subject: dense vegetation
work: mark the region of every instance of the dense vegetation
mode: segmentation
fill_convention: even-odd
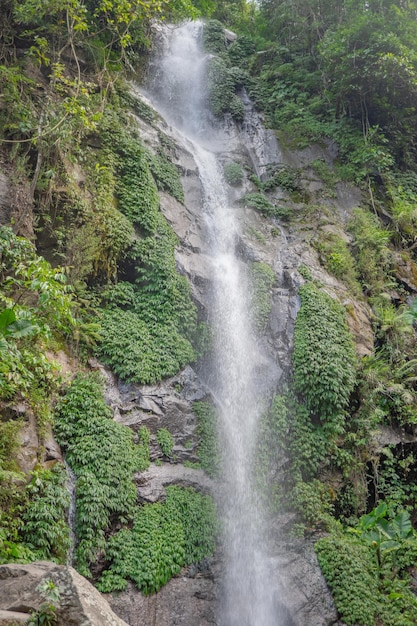
[[[134,114],[156,125],[156,114],[128,91],[125,79],[134,66],[139,73],[152,40],[151,22],[156,18],[173,20],[196,15],[196,9],[187,1],[142,2],[24,1],[1,1],[0,54],[0,158],[15,198],[14,211],[0,217],[13,227],[0,226],[0,398],[2,414],[0,425],[0,561],[48,559],[66,562],[69,544],[67,474],[59,464],[47,470],[43,444],[52,426],[75,476],[77,546],[74,557],[78,570],[88,577],[103,569],[109,535],[132,522],[138,511],[133,475],[149,466],[149,430],[140,428],[134,439],[132,431],[115,423],[103,398],[100,380],[81,371],[68,387],[54,359],[59,352],[65,352],[80,371],[87,357],[96,354],[124,379],[147,383],[175,374],[193,358],[198,319],[186,279],[177,273],[174,252],[178,240],[159,209],[159,190],[165,191],[180,203],[184,200],[179,169],[172,163],[173,143],[158,129],[159,146],[152,151],[142,144]],[[25,406],[25,418],[33,419],[39,440],[38,464],[30,475],[21,472],[17,460],[20,446],[19,432],[23,426],[19,402]],[[180,565],[201,559],[213,550],[214,527],[201,542],[186,529],[187,545],[184,553],[184,532],[172,549],[181,553]],[[155,436],[165,458],[172,456],[173,435],[164,427]],[[175,500],[190,513],[198,494],[181,495],[180,489]],[[215,514],[207,497],[199,518],[202,525]]]
[[[417,607],[410,574],[417,557],[416,425],[417,421],[416,297],[417,155],[415,131],[417,124],[417,8],[414,2],[378,0],[290,0],[166,1],[0,0],[0,166],[10,182],[13,210],[1,218],[0,241],[0,562],[52,559],[65,563],[69,546],[67,477],[61,464],[46,468],[44,442],[52,425],[76,478],[78,544],[74,561],[82,574],[98,577],[101,590],[124,589],[129,579],[147,594],[157,590],[184,565],[200,560],[213,551],[216,525],[212,501],[192,491],[169,487],[165,502],[138,507],[132,475],[148,467],[150,434],[145,427],[135,434],[112,420],[97,376],[80,372],[70,384],[62,379],[55,357],[64,350],[82,371],[88,356],[96,355],[124,380],[148,384],[172,375],[196,358],[198,319],[187,281],[177,273],[175,258],[176,236],[159,209],[159,190],[184,201],[179,169],[172,163],[176,146],[157,126],[156,114],[127,90],[124,80],[132,69],[140,76],[152,41],[152,19],[176,20],[199,15],[209,18],[204,30],[204,44],[212,56],[208,78],[208,96],[213,115],[241,121],[245,110],[240,94],[244,87],[286,148],[302,150],[313,145],[333,146],[334,160],[315,159],[307,169],[275,165],[260,179],[232,161],[224,166],[225,181],[236,189],[249,177],[253,188],[240,199],[241,205],[257,210],[275,230],[280,221],[291,231],[312,230],[312,246],[323,268],[338,282],[334,290],[313,279],[313,269],[301,265],[300,310],[295,327],[293,374],[265,414],[258,433],[256,479],[272,516],[284,508],[294,514],[293,536],[315,538],[318,558],[344,624],[410,625],[417,623]],[[197,454],[202,468],[212,477],[218,476],[220,461],[215,409],[206,401],[193,403],[198,425]],[[251,263],[253,314],[258,335],[268,333],[274,273],[267,263]],[[39,440],[38,465],[28,476],[17,465],[21,424],[20,402],[34,419]],[[370,313],[374,335],[374,351],[359,360],[347,322],[356,322],[352,300],[359,300]],[[360,187],[362,205],[349,213],[343,233],[331,203],[345,182]],[[162,456],[173,461],[173,436],[166,427],[154,434]],[[158,141],[152,150],[142,141],[134,115],[153,125]],[[396,430],[398,443],[379,444],[375,433],[382,428]],[[318,197],[305,190],[308,175],[323,184]],[[236,29],[239,38],[228,42],[223,27]]]

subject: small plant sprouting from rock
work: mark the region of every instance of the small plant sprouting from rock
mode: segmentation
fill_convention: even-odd
[[[58,586],[54,584],[52,580],[48,579],[45,579],[38,585],[37,590],[45,600],[41,605],[39,609],[31,614],[27,624],[30,626],[55,626],[57,623],[56,609],[58,608],[60,601],[60,591]]]

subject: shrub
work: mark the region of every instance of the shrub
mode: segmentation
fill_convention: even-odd
[[[172,434],[165,428],[161,428],[156,432],[157,441],[161,449],[163,455],[167,457],[171,457],[174,441]]]
[[[175,374],[189,362],[193,360],[194,355],[192,347],[189,341],[180,335],[174,325],[148,324],[144,321],[134,312],[119,309],[104,312],[102,323],[102,342],[97,351],[98,355],[124,380],[149,384]]]
[[[57,406],[55,414],[55,432],[58,442],[64,449],[67,461],[76,476],[76,532],[79,543],[76,550],[76,559],[77,567],[82,575],[89,576],[89,564],[96,561],[100,552],[105,546],[105,532],[109,530],[114,521],[124,522],[131,518],[136,500],[136,491],[132,478],[133,472],[138,469],[140,459],[133,441],[133,436],[130,429],[111,420],[111,412],[104,399],[100,379],[93,374],[89,375],[78,374],[75,378],[64,397]]]
[[[230,113],[235,120],[242,121],[244,114],[244,107],[243,103],[234,92],[241,83],[241,74],[236,72],[236,68],[229,68],[223,59],[219,57],[213,57],[210,62],[208,76],[209,105],[214,115],[218,117],[226,113]]]
[[[345,535],[340,537],[332,535],[319,540],[315,545],[315,549],[319,562],[327,583],[332,591],[334,599],[342,621],[349,625],[360,624],[364,626],[374,626],[379,596],[377,575],[374,567],[371,553],[369,548],[356,539]]]
[[[303,398],[309,411],[314,415],[319,417],[329,430],[339,430],[341,413],[346,409],[355,381],[356,358],[353,341],[347,326],[343,307],[311,282],[300,287],[301,307],[296,320],[294,339],[294,385],[296,390]]]
[[[22,538],[39,560],[55,560],[59,563],[65,563],[70,543],[69,528],[66,519],[69,506],[69,495],[66,484],[67,476],[65,469],[62,465],[57,464],[51,469],[43,469],[35,470],[32,474],[32,479],[25,489],[30,499],[22,517],[23,524],[22,533]]]
[[[217,521],[215,507],[211,498],[197,493],[194,490],[171,486],[166,489],[167,495],[164,503],[147,504],[140,508],[135,515],[132,530],[123,529],[111,537],[108,543],[106,556],[111,565],[103,574],[98,584],[99,591],[106,592],[124,589],[129,579],[146,595],[156,592],[173,576],[178,574],[182,566],[199,562],[204,558],[212,554],[214,550],[217,530]]]
[[[232,163],[227,163],[224,167],[224,173],[226,181],[229,185],[238,186],[242,184],[244,173],[242,168],[239,163],[234,162],[230,162]]]
[[[320,260],[326,269],[337,278],[342,281],[351,289],[353,293],[358,294],[361,292],[360,286],[357,280],[357,274],[354,260],[351,254],[347,243],[340,236],[331,233],[327,233],[316,243],[316,247],[320,255]]]
[[[262,193],[255,192],[246,195],[242,198],[242,202],[247,206],[251,208],[255,209],[259,211],[264,215],[269,216],[274,215],[275,206],[271,204],[267,197]]]
[[[377,218],[372,214],[362,209],[354,209],[354,215],[349,224],[349,229],[354,237],[353,250],[356,261],[359,277],[364,287],[373,291],[377,291],[381,289],[386,279],[389,266],[389,250],[387,246],[391,236],[389,231],[381,227]]]

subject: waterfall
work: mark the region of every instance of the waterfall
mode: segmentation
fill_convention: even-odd
[[[236,252],[240,226],[236,208],[229,207],[226,182],[216,153],[228,141],[220,126],[216,127],[207,107],[206,80],[208,55],[204,54],[201,43],[202,23],[195,22],[168,30],[166,49],[154,68],[154,78],[150,87],[150,97],[154,105],[167,121],[180,132],[198,167],[204,198],[203,216],[206,228],[207,254],[211,260],[213,290],[209,318],[214,336],[214,362],[207,373],[207,382],[216,399],[220,423],[219,434],[223,457],[223,476],[219,499],[219,508],[222,520],[225,569],[218,623],[222,626],[283,626],[288,623],[286,617],[280,613],[279,582],[276,571],[271,569],[263,511],[254,486],[253,471],[257,424],[271,394],[270,362],[259,346],[253,327],[250,310],[250,279],[248,269]]]
[[[69,535],[70,543],[68,552],[67,565],[73,565],[73,561],[74,551],[76,544],[75,522],[76,518],[76,477],[74,472],[65,460],[64,462],[67,475],[67,487],[70,498],[70,502],[67,521],[69,528]]]

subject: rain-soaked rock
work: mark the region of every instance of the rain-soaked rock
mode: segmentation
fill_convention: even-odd
[[[39,610],[45,599],[40,592],[39,586],[46,581],[51,581],[59,590],[60,600],[56,608],[57,621],[55,626],[127,626],[125,622],[114,613],[105,599],[86,579],[81,576],[71,567],[43,561],[23,565],[19,564],[8,564],[0,566],[0,626],[6,626],[8,622],[4,616],[17,614],[16,623],[24,623],[22,615],[26,613],[26,620],[32,611]]]
[[[135,589],[133,585],[129,585],[126,591],[110,596],[106,596],[113,610],[131,626],[212,626],[216,624],[216,601],[217,588],[215,582],[209,578],[198,575],[192,578],[187,575],[182,575],[172,579],[157,593],[146,597]]]
[[[290,617],[289,624],[293,626],[329,626],[337,623],[337,612],[332,597],[321,572],[317,559],[311,544],[300,542],[292,544],[283,543],[276,546],[271,552],[271,569],[275,574],[280,593],[276,600],[286,609]]]
[[[155,502],[162,498],[166,495],[165,487],[173,484],[185,487],[192,487],[204,493],[209,493],[214,494],[215,490],[215,482],[207,476],[203,470],[186,467],[181,464],[176,464],[162,463],[162,465],[151,465],[148,470],[137,475],[136,480],[138,496],[142,501],[149,502]]]

